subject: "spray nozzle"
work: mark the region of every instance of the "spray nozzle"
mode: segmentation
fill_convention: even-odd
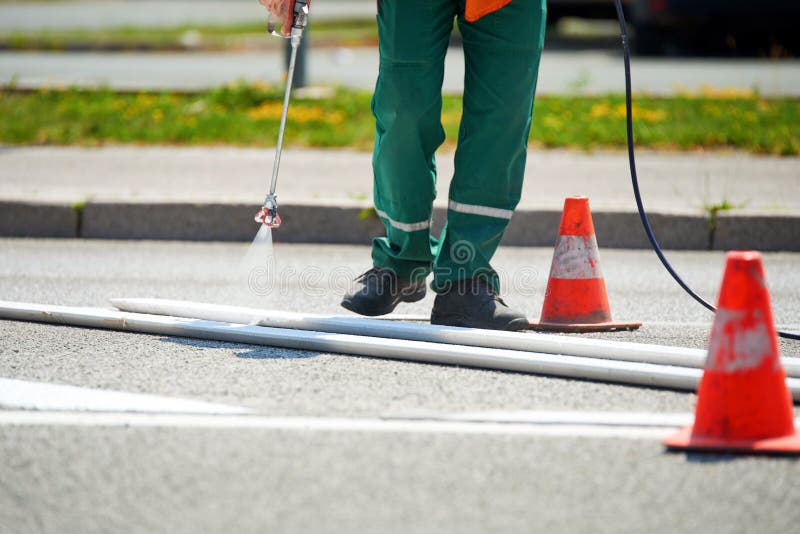
[[[278,213],[278,207],[276,197],[274,194],[269,194],[266,198],[262,207],[255,216],[254,219],[257,223],[264,225],[270,228],[278,228],[281,224],[281,219]]]

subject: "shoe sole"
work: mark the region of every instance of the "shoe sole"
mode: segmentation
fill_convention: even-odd
[[[343,308],[363,316],[368,316],[372,317],[384,315],[391,313],[399,303],[411,303],[421,301],[426,295],[426,290],[424,285],[421,289],[409,295],[400,295],[387,306],[383,308],[371,309],[357,306],[352,300],[344,298],[340,304]]]

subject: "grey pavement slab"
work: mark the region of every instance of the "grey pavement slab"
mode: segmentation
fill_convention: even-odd
[[[265,10],[256,0],[104,0],[97,1],[70,0],[59,2],[0,2],[0,30],[8,31],[39,30],[104,29],[119,27],[168,27],[195,24],[220,25],[266,21]],[[313,5],[313,19],[360,18],[373,16],[376,12],[375,3],[369,0],[314,0]]]
[[[44,85],[104,86],[129,89],[162,88],[192,90],[216,86],[240,79],[281,82],[283,52],[273,51],[256,54],[167,54],[127,53],[123,54],[0,53],[0,83],[14,82],[20,87],[40,87]],[[48,29],[105,28],[125,26],[155,27],[188,24],[224,24],[264,20],[264,10],[255,0],[197,1],[108,0],[103,1],[37,2],[0,2],[0,31]],[[754,89],[767,96],[800,95],[800,61],[791,59],[736,59],[634,58],[632,87],[637,91],[654,94],[672,94],[678,91],[700,91],[706,86],[744,90]],[[623,91],[622,62],[618,51],[548,51],[543,54],[537,91],[541,94],[558,93],[600,94]],[[335,84],[370,90],[374,87],[378,64],[377,51],[371,48],[312,49],[309,60],[309,81],[315,84]],[[316,0],[312,18],[371,18],[376,13],[375,2],[368,0]],[[463,89],[464,67],[463,51],[456,47],[449,50],[443,88],[449,92],[459,92]]]
[[[262,200],[271,175],[275,148],[123,146],[103,148],[0,146],[0,199],[48,202],[95,202],[257,203]],[[800,157],[762,157],[739,152],[655,152],[643,150],[637,152],[637,165],[644,202],[654,212],[702,214],[705,206],[727,202],[736,207],[733,212],[782,215],[800,215]],[[590,197],[594,209],[613,211],[635,211],[626,152],[599,151],[591,153],[568,150],[533,150],[529,152],[520,207],[560,211],[564,197],[579,194]],[[347,150],[320,150],[286,149],[283,154],[278,184],[278,195],[283,203],[355,204],[372,200],[372,153]],[[438,177],[436,206],[445,207],[453,171],[454,152],[441,151],[437,156]]]
[[[0,201],[4,201],[2,233],[19,236],[74,236],[105,238],[212,240],[249,240],[253,232],[252,213],[263,197],[274,154],[272,149],[141,147],[113,147],[97,149],[56,147],[3,147],[0,152]],[[642,194],[660,243],[667,248],[702,249],[757,248],[763,250],[796,250],[800,245],[800,157],[779,158],[733,153],[661,153],[641,151],[638,160]],[[649,245],[635,210],[625,154],[620,152],[584,153],[566,150],[530,151],[522,199],[504,240],[509,245],[550,246],[554,242],[564,198],[575,194],[589,196],[601,246],[644,248]],[[275,233],[275,240],[287,242],[366,243],[382,229],[371,210],[372,187],[371,154],[346,150],[286,150],[278,189],[285,225]],[[453,153],[445,152],[438,155],[438,198],[435,202],[434,231],[439,231],[445,219],[447,195],[453,170]],[[727,203],[735,207],[720,216],[713,231],[707,208]],[[69,218],[67,223],[28,208],[40,205],[61,205],[53,214]],[[69,214],[70,204],[81,205],[80,213]]]
[[[0,52],[0,84],[12,83],[21,88],[52,86],[109,87],[119,89],[155,89],[198,90],[243,80],[282,84],[285,58],[280,50],[255,53],[69,53],[47,52]],[[671,59],[636,58],[633,64],[633,91],[657,95],[670,95],[680,91],[699,92],[708,87],[746,91],[755,90],[766,96],[800,96],[800,59],[775,60]],[[600,94],[625,92],[621,54],[605,51],[545,51],[541,60],[537,94]],[[378,54],[375,48],[312,48],[308,60],[308,79],[310,84],[343,86],[367,90],[374,88],[378,70]],[[463,89],[464,57],[462,48],[451,47],[446,58],[443,91],[459,94]]]

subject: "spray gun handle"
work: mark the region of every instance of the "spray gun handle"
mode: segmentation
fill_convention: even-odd
[[[268,32],[274,36],[293,40],[293,46],[299,45],[299,40],[302,38],[303,32],[308,22],[309,7],[310,3],[308,0],[295,0],[293,7],[293,14],[292,23],[289,34],[283,34],[284,29],[282,27],[280,32],[276,31],[279,21],[273,20],[271,13],[268,21]]]

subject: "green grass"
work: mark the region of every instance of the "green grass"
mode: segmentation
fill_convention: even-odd
[[[266,11],[262,22],[226,25],[184,25],[173,27],[122,27],[102,29],[42,30],[0,32],[0,47],[15,50],[55,50],[97,48],[165,50],[191,48],[216,50],[246,48],[266,48],[280,46],[281,40],[268,35],[266,31]],[[309,35],[312,43],[317,46],[331,44],[342,46],[356,46],[375,45],[377,41],[377,27],[374,19],[346,19],[333,21],[316,21],[309,28]],[[185,39],[191,32],[193,39],[198,39],[195,44],[188,45]]]
[[[783,98],[766,100],[746,93],[730,96],[722,92],[710,91],[710,96],[683,96],[667,98],[635,96],[633,113],[635,137],[638,146],[654,148],[685,150],[703,148],[719,149],[734,148],[756,153],[783,155],[797,155],[800,151],[800,100]],[[532,140],[549,147],[578,146],[583,148],[604,147],[623,147],[625,142],[624,98],[620,95],[596,98],[586,97],[553,97],[537,99]]]
[[[0,142],[10,144],[64,144],[97,145],[107,143],[267,146],[275,144],[281,109],[282,87],[239,84],[195,94],[160,92],[120,93],[108,90],[43,90],[34,92],[0,91]],[[663,98],[636,96],[634,111],[636,143],[640,147],[672,150],[737,149],[759,154],[800,155],[800,99],[763,99],[752,93],[707,90],[702,94]],[[542,96],[537,99],[530,143],[545,148],[567,147],[588,150],[599,148],[622,149],[625,145],[624,102],[622,95],[594,96]],[[368,151],[373,142],[374,128],[368,92],[337,89],[329,99],[292,98],[286,138],[287,147],[349,147]],[[461,105],[459,96],[444,97],[442,121],[451,147],[457,139]]]

